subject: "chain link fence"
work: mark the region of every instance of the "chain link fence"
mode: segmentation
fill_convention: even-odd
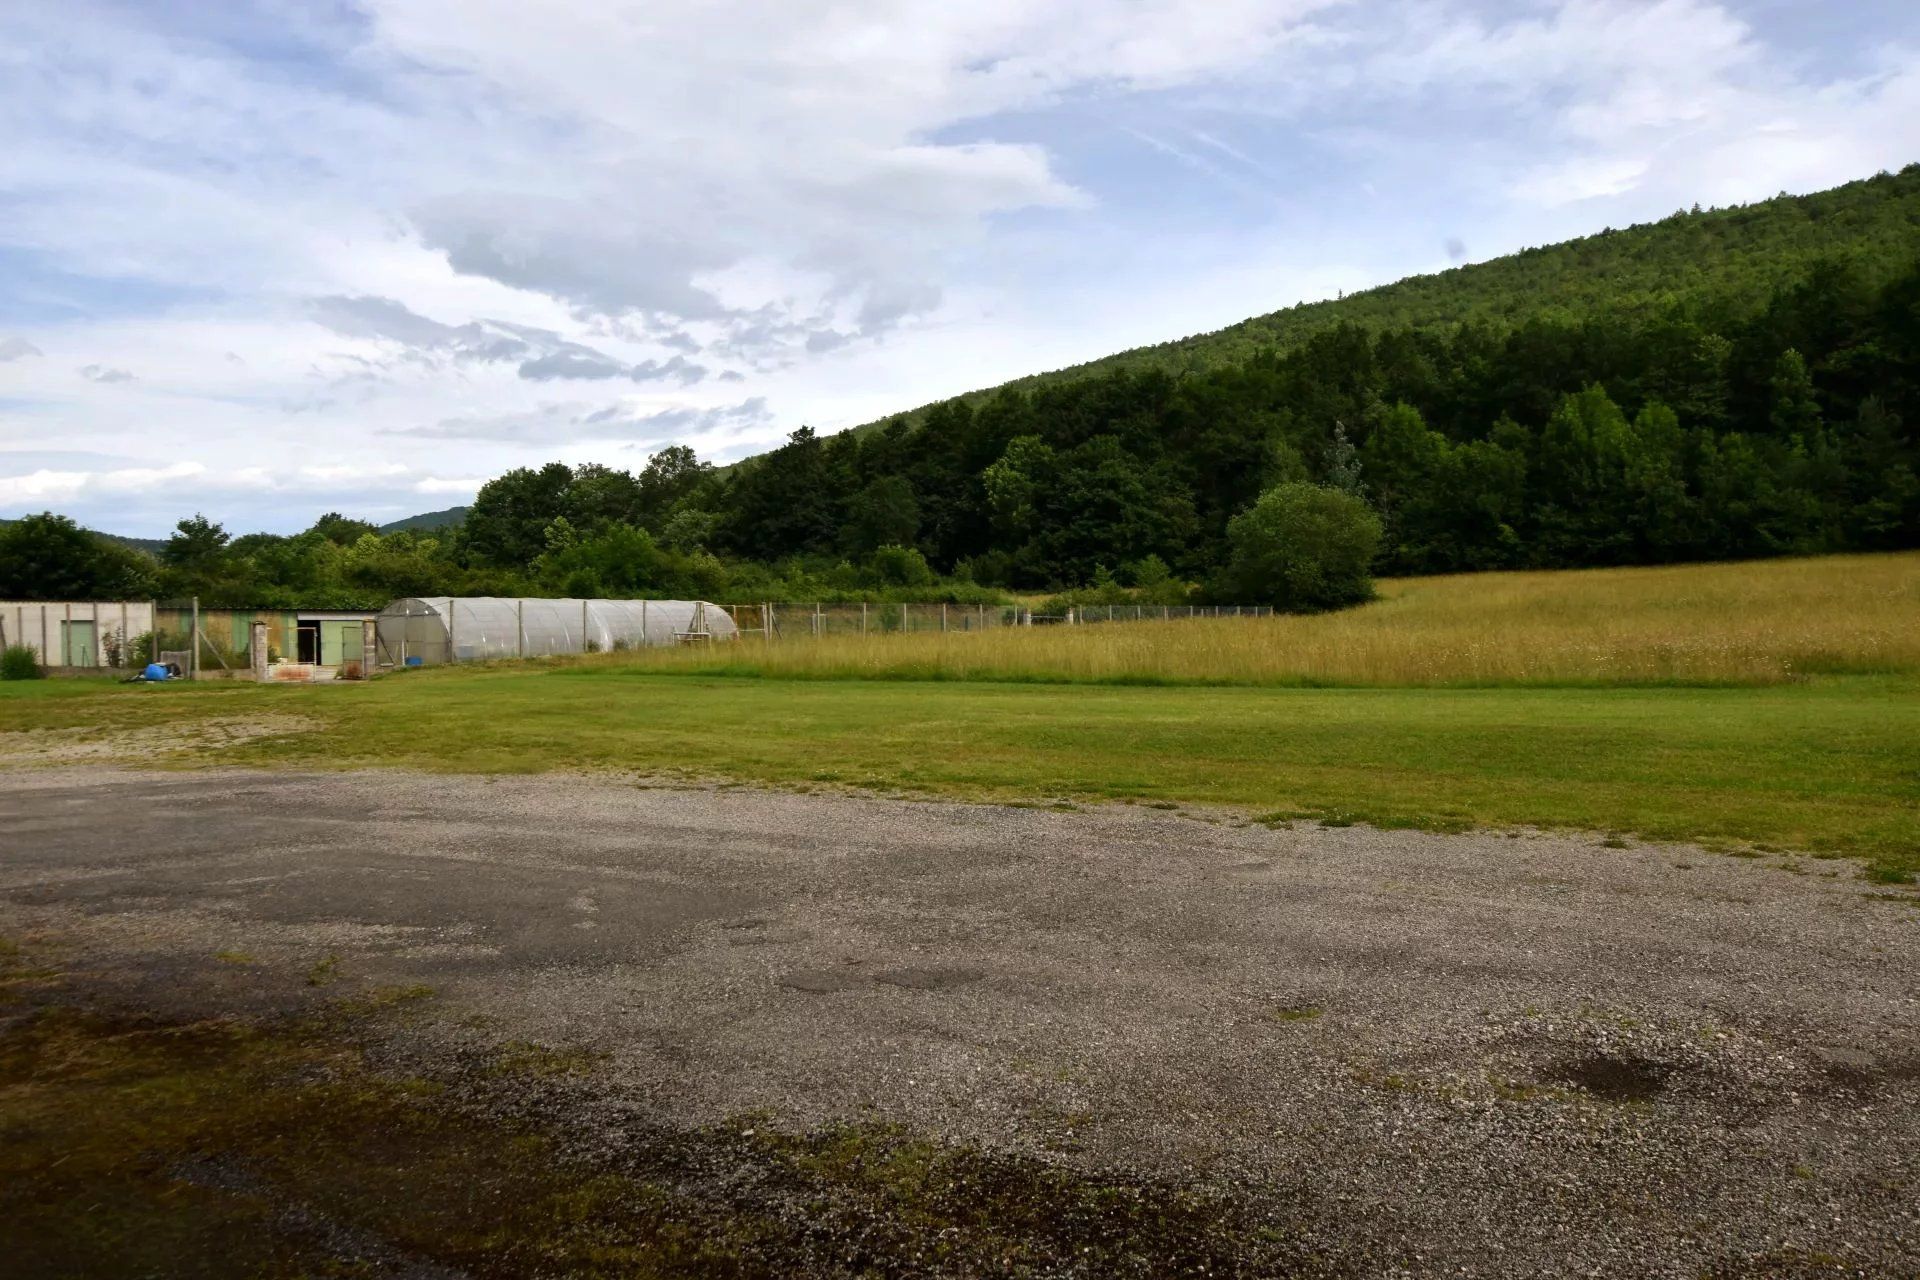
[[[786,602],[766,602],[725,606],[742,638],[753,639],[939,632],[975,632],[1027,626],[1069,626],[1203,618],[1272,616],[1271,606],[1196,606],[1128,604],[1078,606],[1056,614],[1037,613],[1025,606],[933,603],[841,604]]]

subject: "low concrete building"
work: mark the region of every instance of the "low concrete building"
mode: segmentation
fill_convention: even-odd
[[[41,665],[57,672],[126,669],[134,664],[133,642],[144,636],[155,636],[159,658],[204,676],[248,678],[254,668],[253,641],[255,623],[265,624],[267,664],[301,668],[322,679],[342,668],[365,668],[365,635],[376,611],[286,609],[200,609],[198,659],[193,660],[195,611],[190,604],[137,601],[0,602],[0,646],[22,644],[33,650]]]
[[[76,601],[46,602],[0,601],[0,647],[22,645],[34,650],[42,666],[57,669],[121,668],[131,664],[130,641],[154,630],[156,607],[151,601]]]
[[[199,666],[204,673],[248,670],[252,665],[252,629],[255,623],[266,624],[269,663],[331,669],[362,661],[364,623],[377,617],[377,611],[323,610],[280,608],[202,608],[198,614],[202,647]],[[187,650],[194,620],[191,606],[169,604],[158,609],[159,628],[165,640],[162,648]]]

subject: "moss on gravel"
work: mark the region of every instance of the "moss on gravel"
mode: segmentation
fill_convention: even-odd
[[[622,1276],[866,1275],[917,1272],[1134,1275],[1215,1274],[1297,1268],[1296,1234],[1223,1197],[1151,1180],[1092,1176],[1039,1161],[940,1143],[885,1125],[796,1134],[737,1124],[699,1132],[637,1126],[591,1161],[573,1151],[561,1125],[528,1120],[524,1100],[490,1109],[487,1092],[526,1087],[499,1074],[502,1056],[545,1077],[554,1053],[513,1044],[442,1078],[380,1070],[367,1051],[385,1019],[425,994],[358,996],[326,1003],[320,1012],[271,1020],[162,1020],[91,1003],[77,981],[0,943],[0,1221],[7,1223],[8,1274],[23,1280],[72,1275],[265,1276],[407,1274]]]

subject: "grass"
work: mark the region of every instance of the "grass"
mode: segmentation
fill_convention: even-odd
[[[459,772],[628,771],[808,787],[827,784],[1050,805],[1103,800],[1228,806],[1269,818],[1449,829],[1531,826],[1592,830],[1619,844],[1630,837],[1861,856],[1876,879],[1905,884],[1920,866],[1920,556],[1893,554],[1739,566],[1514,575],[1396,584],[1381,606],[1326,618],[1178,623],[802,643],[423,671],[361,685],[299,688],[230,684],[139,686],[58,680],[0,686],[0,731],[49,729],[139,744],[130,759],[145,759],[191,721],[282,716],[311,730],[232,744],[206,760],[320,768],[387,766]],[[1286,645],[1316,632],[1371,638],[1379,655],[1409,630],[1456,657],[1431,680],[1298,688],[1314,662],[1337,660],[1339,644]],[[1030,679],[989,680],[984,666],[959,679],[909,680],[910,667],[883,662],[875,678],[827,678],[851,644],[877,652],[972,653]],[[1668,657],[1636,668],[1659,676],[1600,679],[1578,654],[1619,653],[1629,638]],[[1508,632],[1512,681],[1491,682],[1485,647]],[[1271,652],[1268,669],[1296,682],[1263,685],[1230,664]],[[1188,684],[1171,683],[1165,663],[1190,664],[1209,653],[1219,661]],[[1098,674],[1133,648],[1149,655],[1130,676]],[[1475,627],[1487,642],[1481,649],[1439,644]],[[1703,637],[1680,662],[1680,636]],[[1583,628],[1613,639],[1575,644]]]
[[[707,679],[501,667],[436,671],[341,688],[206,686],[153,689],[105,685],[48,698],[0,694],[0,726],[114,733],[145,724],[158,734],[189,720],[294,712],[318,729],[235,745],[206,761],[326,768],[387,766],[475,773],[530,773],[561,770],[665,772],[786,785],[836,784],[985,799],[1219,804],[1265,815],[1444,829],[1538,825],[1666,839],[1742,842],[1866,857],[1889,879],[1920,871],[1920,678],[1828,677],[1763,688],[1261,689]]]
[[[963,632],[798,637],[765,644],[641,651],[589,660],[588,669],[798,678],[1307,686],[1499,686],[1541,684],[1779,684],[1816,674],[1920,673],[1920,552],[1707,565],[1478,575],[1385,581],[1371,605],[1333,615],[1161,622]]]

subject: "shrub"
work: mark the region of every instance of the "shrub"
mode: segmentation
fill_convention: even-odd
[[[923,587],[933,584],[934,576],[923,554],[916,548],[888,545],[877,548],[868,561],[869,571],[875,580],[885,586]]]
[[[1252,507],[1229,521],[1230,556],[1220,587],[1222,597],[1241,604],[1267,604],[1286,612],[1317,612],[1359,603],[1372,598],[1373,588],[1369,570],[1383,534],[1380,520],[1361,498],[1336,490],[1292,481],[1267,490]]]
[[[40,679],[44,674],[35,651],[26,645],[10,645],[0,652],[0,680]]]

